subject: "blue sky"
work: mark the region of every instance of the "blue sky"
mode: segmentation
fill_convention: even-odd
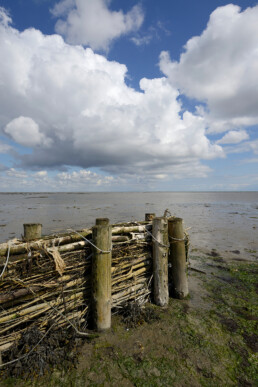
[[[173,191],[258,190],[258,38],[258,8],[257,1],[189,0],[174,1],[168,0],[59,0],[0,0],[0,184],[0,191]]]

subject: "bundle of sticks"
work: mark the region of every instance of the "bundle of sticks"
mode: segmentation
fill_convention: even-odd
[[[87,229],[60,236],[50,236],[28,243],[16,240],[11,244],[0,244],[0,273],[5,269],[0,281],[0,352],[10,347],[12,343],[20,338],[22,333],[29,327],[34,325],[44,332],[52,321],[56,327],[67,327],[70,323],[79,330],[84,330],[87,325],[87,321],[90,308],[91,288],[91,266],[92,248],[90,243],[92,233],[91,229]],[[150,294],[152,270],[152,265],[149,236],[145,231],[151,229],[151,224],[143,223],[116,225],[112,227],[112,305],[114,311],[129,301],[146,302]],[[9,263],[5,265],[7,255]]]

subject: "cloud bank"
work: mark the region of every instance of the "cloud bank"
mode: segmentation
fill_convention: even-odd
[[[140,83],[141,92],[136,91],[126,85],[125,80],[127,69],[125,65],[107,60],[104,56],[96,54],[91,49],[67,44],[60,35],[44,35],[36,29],[30,29],[20,32],[11,26],[6,16],[0,26],[0,43],[2,56],[6,59],[0,65],[0,127],[3,133],[19,144],[32,149],[31,153],[16,155],[21,167],[38,170],[53,169],[64,169],[64,167],[79,167],[85,169],[96,167],[108,174],[115,175],[127,179],[133,176],[145,180],[166,179],[168,175],[178,177],[181,172],[186,176],[207,176],[210,170],[207,166],[201,164],[201,159],[210,159],[224,156],[221,146],[210,142],[206,135],[205,119],[201,116],[192,114],[188,111],[183,112],[179,98],[179,91],[165,77],[156,79],[142,79]]]
[[[35,190],[35,186],[37,191],[82,191],[86,190],[91,191],[97,190],[107,190],[115,186],[120,182],[119,178],[115,178],[111,176],[104,176],[94,172],[82,170],[70,172],[61,172],[54,175],[47,172],[48,171],[43,170],[36,172],[32,172],[20,169],[10,168],[5,167],[0,164],[0,171],[2,172],[1,181],[1,190],[9,192],[10,191],[28,191]]]

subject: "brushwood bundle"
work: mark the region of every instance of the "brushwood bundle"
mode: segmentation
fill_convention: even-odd
[[[168,305],[170,296],[182,299],[188,296],[187,259],[189,247],[189,238],[183,227],[183,220],[174,216],[167,217],[167,209],[162,217],[157,217],[153,214],[145,214],[145,222],[134,222],[110,226],[108,218],[98,218],[92,229],[74,230],[62,235],[52,235],[41,238],[41,224],[24,224],[24,240],[16,239],[0,245],[0,368],[12,375],[15,371],[22,375],[18,369],[22,364],[26,367],[29,358],[40,359],[39,374],[48,368],[48,362],[54,364],[47,354],[56,352],[52,344],[60,342],[56,348],[64,348],[63,334],[75,342],[75,338],[96,337],[92,330],[87,329],[90,322],[92,328],[100,332],[111,328],[111,314],[118,312],[127,319],[126,310],[132,310],[134,321],[142,321],[144,314],[137,312],[150,299],[150,295],[155,304],[163,307]],[[64,349],[59,353],[60,362],[66,361],[66,353]]]
[[[29,328],[35,327],[43,333],[47,331],[50,322],[57,328],[67,329],[71,325],[79,332],[85,331],[88,323],[91,301],[92,237],[92,229],[85,229],[80,231],[58,236],[54,235],[29,242],[15,240],[10,243],[0,245],[0,271],[2,275],[0,281],[0,352],[6,350],[15,342],[20,339],[23,333]],[[131,301],[143,304],[149,299],[152,283],[152,271],[151,238],[149,234],[152,226],[149,222],[129,223],[112,226],[112,263],[111,272],[112,294],[112,310],[114,311]]]

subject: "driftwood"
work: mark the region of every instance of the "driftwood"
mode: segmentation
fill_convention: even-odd
[[[88,246],[91,244],[87,241],[80,241],[78,242],[72,243],[64,245],[62,245],[58,247],[57,248],[59,252],[65,252],[79,250],[86,246]],[[112,236],[112,241],[113,243],[120,242],[126,242],[133,239],[128,236],[118,235],[114,235],[116,236]]]
[[[91,235],[92,231],[86,229],[81,231],[80,230],[80,235],[74,233],[68,235],[57,237],[53,236],[52,238],[49,237],[40,239],[30,242],[25,242],[15,239],[13,242],[5,243],[0,244],[0,256],[4,256],[8,253],[9,243],[10,243],[10,254],[13,255],[19,254],[23,254],[29,251],[38,250],[44,247],[59,246],[64,244],[73,243],[81,240],[89,235]]]
[[[4,243],[0,244],[0,256],[6,256],[10,245],[10,255],[24,254],[30,251],[34,251],[43,248],[57,246],[61,250],[60,246],[65,245],[71,244],[71,250],[73,246],[75,251],[77,247],[79,248],[80,244],[77,246],[76,245],[72,246],[75,242],[83,241],[83,238],[91,237],[92,233],[92,229],[84,229],[78,232],[72,233],[68,235],[57,237],[58,236],[47,237],[30,242],[26,243],[22,241],[17,239],[9,241],[9,243]],[[142,233],[151,227],[148,223],[147,225],[123,226],[114,226],[112,229],[112,233],[114,241],[118,241],[119,234]],[[121,236],[121,242],[124,237],[125,236]],[[68,250],[65,247],[63,251]],[[131,238],[128,239],[132,239],[132,235]]]

